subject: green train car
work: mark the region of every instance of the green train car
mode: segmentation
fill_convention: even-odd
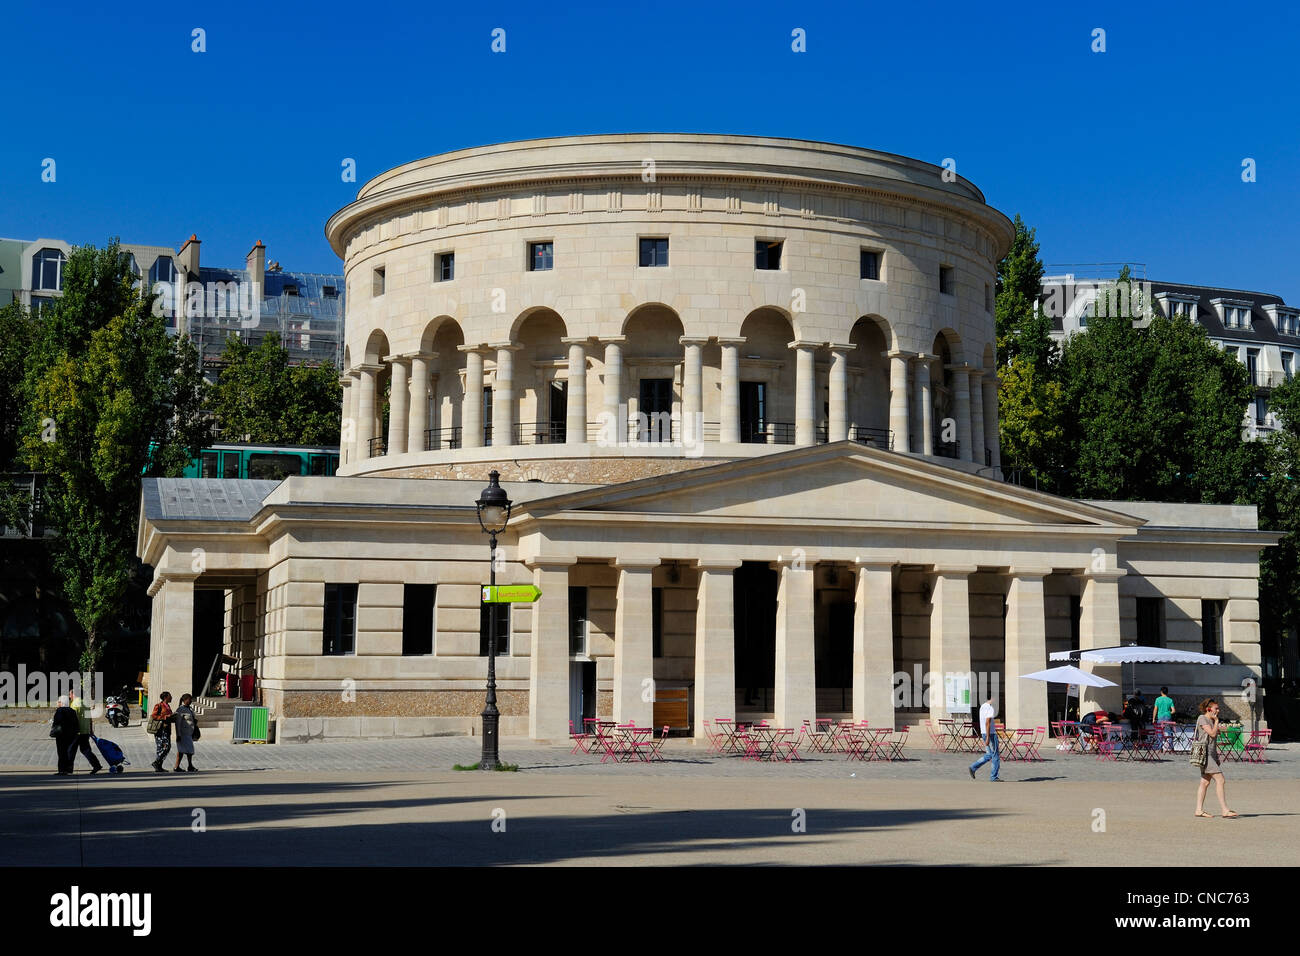
[[[198,458],[191,461],[184,471],[184,476],[192,478],[233,478],[278,480],[291,475],[322,476],[334,476],[339,463],[339,447],[291,446],[248,444],[242,445],[218,444],[202,450]]]

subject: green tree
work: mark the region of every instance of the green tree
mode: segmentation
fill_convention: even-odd
[[[64,594],[87,638],[80,666],[92,671],[102,653],[104,639],[121,620],[123,599],[137,564],[135,550],[141,475],[176,475],[209,439],[209,429],[199,411],[205,400],[197,353],[188,340],[169,338],[161,317],[153,314],[153,296],[140,297],[126,257],[114,239],[103,251],[90,246],[75,249],[65,266],[63,295],[39,322],[24,386],[28,401],[21,441],[29,466],[47,473],[46,518],[59,532],[54,542],[54,566],[63,583]]]
[[[1283,533],[1277,546],[1263,550],[1261,554],[1260,593],[1261,636],[1266,642],[1273,643],[1284,629],[1300,627],[1300,384],[1294,378],[1272,391],[1270,403],[1281,424],[1280,430],[1267,441],[1259,443],[1262,459],[1252,487],[1253,500],[1257,503],[1260,527]]]
[[[1009,366],[1018,356],[1024,356],[1039,372],[1047,372],[1057,355],[1057,347],[1051,336],[1052,320],[1035,305],[1040,296],[1044,268],[1034,230],[1027,227],[1018,213],[1014,220],[1015,234],[1011,248],[998,264],[995,309],[995,324],[999,362],[1003,366]]]
[[[213,392],[212,409],[220,424],[220,433],[224,441],[281,444],[337,445],[339,441],[339,408],[343,399],[337,371],[330,363],[320,366],[290,366],[288,353],[275,336],[267,335],[255,349],[233,335],[228,339],[222,357],[223,368]]]
[[[17,301],[0,308],[0,472],[21,471],[25,465],[18,460],[19,452],[20,424],[24,415],[24,380],[36,327],[28,312]],[[0,524],[22,528],[26,528],[29,502],[27,494],[13,488],[8,481],[0,482]]]
[[[1000,373],[999,396],[1001,456],[1003,471],[1021,471],[1021,481],[1049,491],[1060,492],[1062,484],[1065,407],[1064,388],[1049,369],[1039,369],[1027,356],[1017,356]]]

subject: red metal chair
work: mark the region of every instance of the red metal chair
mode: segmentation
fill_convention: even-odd
[[[569,720],[571,739],[575,741],[575,746],[569,753],[590,753],[596,741],[590,733],[583,733],[580,734],[575,732],[574,722]]]
[[[712,729],[711,723],[707,718],[703,722],[705,736],[707,743],[709,753],[716,753],[720,754],[727,741],[727,734],[720,730],[716,731]]]
[[[773,747],[772,759],[782,759],[787,762],[803,760],[798,753],[798,747],[805,734],[802,730],[797,737],[792,729],[777,730],[777,737]],[[808,722],[805,721],[805,731]]]
[[[638,756],[646,762],[663,761],[662,748],[670,733],[670,726],[664,724],[660,737],[656,739],[652,733],[647,739],[637,743]]]

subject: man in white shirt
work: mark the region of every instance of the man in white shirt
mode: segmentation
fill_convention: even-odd
[[[993,697],[992,696],[981,705],[979,715],[979,727],[986,746],[985,754],[977,761],[968,768],[972,780],[976,779],[976,771],[987,762],[992,761],[992,769],[991,782],[1002,782],[999,774],[1000,768],[999,745],[994,724],[997,710]]]

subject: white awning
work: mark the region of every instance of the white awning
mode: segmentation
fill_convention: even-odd
[[[1220,656],[1158,647],[1134,646],[1113,647],[1056,652],[1049,655],[1051,660],[1075,660],[1105,664],[1144,663],[1170,663],[1221,664]]]

